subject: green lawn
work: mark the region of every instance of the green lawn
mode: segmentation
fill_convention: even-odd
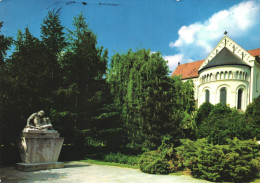
[[[85,162],[94,164],[103,165],[115,166],[128,168],[132,168],[137,169],[139,168],[138,165],[133,165],[123,164],[111,162],[105,162],[100,160],[88,159],[90,158],[84,160],[80,160],[80,162]]]

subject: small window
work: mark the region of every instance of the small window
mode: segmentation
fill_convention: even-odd
[[[234,78],[232,76],[232,72],[230,70],[229,72],[229,78],[228,76],[229,79]]]
[[[209,90],[205,90],[205,102],[209,102],[210,100],[210,94]]]
[[[220,93],[220,103],[224,105],[226,105],[227,91],[225,87],[223,88],[221,88]]]
[[[240,71],[239,75],[239,79],[242,79],[242,71]]]
[[[220,74],[220,79],[221,79],[225,78],[223,77],[224,75],[222,71]]]
[[[225,70],[224,79],[228,79],[228,72],[226,71]]]
[[[219,80],[219,71],[216,75],[216,80]]]
[[[244,90],[240,89],[238,91],[238,98],[237,105],[237,109],[242,109],[242,99],[243,91]]]

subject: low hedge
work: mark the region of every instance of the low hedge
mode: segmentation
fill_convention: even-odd
[[[260,165],[259,160],[259,146],[255,140],[249,140],[241,141],[236,138],[232,140],[228,140],[228,145],[214,145],[210,143],[205,139],[200,139],[196,141],[192,141],[188,139],[181,140],[182,145],[176,148],[175,149],[181,163],[183,167],[187,167],[191,170],[194,177],[208,180],[213,181],[228,181],[237,182],[248,181],[257,177]]]
[[[169,174],[170,172],[170,166],[167,159],[165,157],[162,152],[158,150],[156,151],[145,152],[141,157],[139,161],[139,167],[142,172],[153,174]]]
[[[138,163],[140,156],[128,155],[127,155],[117,152],[118,153],[113,153],[107,154],[103,156],[103,161],[109,162],[113,162],[123,164],[134,165],[138,165]]]
[[[170,142],[172,140],[168,137],[164,137],[162,141],[162,143],[158,150],[154,151],[146,152],[142,155],[139,161],[139,166],[140,170],[146,173],[155,174],[167,174],[175,172],[177,169],[178,162],[174,161],[175,159],[175,154],[173,146]]]

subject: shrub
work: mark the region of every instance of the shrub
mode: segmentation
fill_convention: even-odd
[[[259,136],[259,123],[258,125],[254,123],[249,121],[248,118],[246,118],[244,114],[239,113],[236,109],[231,109],[228,107],[217,103],[211,111],[208,117],[198,126],[197,135],[198,138],[206,138],[211,142],[215,144],[227,144],[226,138],[232,138],[236,137],[242,140],[251,139],[256,137],[257,139]]]
[[[107,162],[113,162],[123,164],[133,165],[137,165],[140,157],[138,156],[128,155],[122,154],[118,152],[119,153],[112,153],[108,154],[103,157],[103,160]]]
[[[259,124],[260,122],[260,112],[259,108],[260,104],[260,96],[256,97],[258,98],[255,98],[253,102],[247,106],[247,108],[245,112],[246,117],[248,118],[252,118],[252,119],[254,122]]]
[[[206,102],[204,103],[200,106],[198,110],[195,118],[197,125],[199,125],[206,119],[207,119],[210,113],[214,106],[215,105],[210,104],[212,103]]]
[[[176,171],[177,169],[175,158],[175,153],[172,142],[173,139],[168,136],[164,136],[161,146],[156,151],[144,152],[139,161],[139,166],[140,170],[146,173],[155,174],[168,174]]]
[[[196,135],[197,127],[196,123],[194,119],[194,115],[192,113],[191,115],[189,114],[185,111],[183,114],[183,119],[181,121],[180,126],[179,126],[182,132],[182,136],[183,138],[196,139]]]
[[[249,127],[251,136],[257,138],[259,141],[260,137],[260,96],[257,97],[259,98],[255,98],[253,102],[247,106],[247,108],[245,112],[245,120],[246,120],[248,124],[248,129]]]
[[[180,161],[184,167],[191,169],[193,177],[200,178],[212,181],[231,181],[236,182],[247,181],[256,177],[257,175],[259,165],[259,147],[256,141],[252,140],[241,141],[236,138],[232,140],[228,140],[228,145],[214,145],[210,143],[205,139],[200,139],[196,141],[192,141],[188,139],[181,141],[182,145],[176,148],[177,154],[180,158],[179,162]]]
[[[222,117],[223,117],[231,113],[232,112],[231,108],[226,105],[220,104],[221,103],[217,104],[212,108],[211,112],[210,112],[208,117],[210,118],[217,115],[217,116]]]
[[[161,152],[161,151],[158,150],[156,151],[145,152],[141,157],[139,161],[139,166],[140,170],[146,173],[155,174],[169,174],[170,170],[170,166],[167,159],[164,156]]]

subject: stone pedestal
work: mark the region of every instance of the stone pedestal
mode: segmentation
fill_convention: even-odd
[[[29,171],[45,169],[59,168],[63,168],[65,163],[57,162],[61,150],[64,139],[58,136],[60,135],[57,131],[53,130],[48,130],[44,131],[38,130],[29,130],[27,131],[23,131],[23,138],[22,136],[21,141],[19,144],[19,149],[21,157],[23,162],[22,163],[18,163],[16,164],[16,168],[23,171]]]

